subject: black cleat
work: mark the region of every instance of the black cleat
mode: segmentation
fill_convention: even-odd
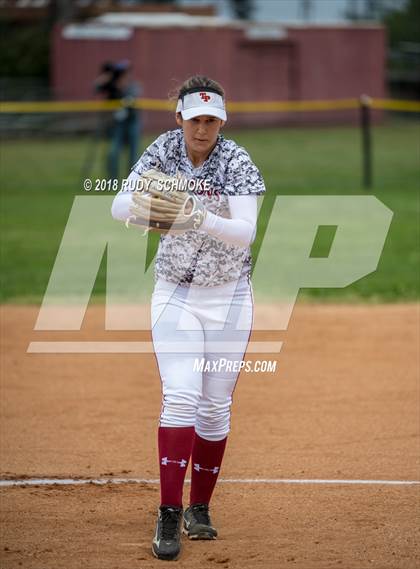
[[[156,527],[156,532],[152,544],[152,549],[153,555],[159,559],[166,560],[175,560],[178,556],[181,549],[182,509],[177,507],[167,506],[161,506],[158,511],[158,519]]]
[[[194,504],[187,508],[184,513],[184,525],[183,530],[186,535],[188,535],[189,539],[204,540],[209,540],[216,539],[217,535],[217,530],[212,526],[209,514],[209,508],[207,504]]]

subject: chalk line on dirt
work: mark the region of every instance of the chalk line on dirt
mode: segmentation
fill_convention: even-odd
[[[254,479],[225,479],[221,478],[217,483],[240,484],[299,484],[303,485],[307,484],[330,485],[390,485],[397,486],[420,485],[420,480],[379,480],[357,479],[264,479],[260,478]],[[93,478],[87,479],[69,478],[65,479],[57,478],[37,478],[29,479],[24,478],[22,479],[4,479],[0,480],[0,487],[27,486],[72,485],[82,485],[91,484],[95,485],[118,484],[159,484],[159,479],[125,478]],[[186,483],[190,483],[190,479],[186,479]]]

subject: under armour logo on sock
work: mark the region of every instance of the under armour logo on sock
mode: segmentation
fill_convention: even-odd
[[[183,459],[179,460],[171,460],[167,457],[163,457],[161,460],[161,464],[166,466],[167,465],[170,463],[174,463],[179,464],[179,465],[181,468],[185,468],[187,465],[187,460]]]
[[[194,463],[194,470],[198,472],[202,471],[206,471],[211,472],[216,475],[219,471],[220,467],[206,468],[202,467],[200,464],[196,463]]]

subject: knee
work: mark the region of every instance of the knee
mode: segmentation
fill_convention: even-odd
[[[196,431],[202,438],[215,441],[220,440],[226,437],[230,430],[231,398],[223,400],[210,400],[208,399],[201,401],[197,411],[196,422]]]
[[[195,425],[199,398],[197,394],[190,392],[177,391],[173,393],[169,391],[164,393],[162,404],[162,410],[160,420],[160,425],[165,427],[182,426],[191,426]]]

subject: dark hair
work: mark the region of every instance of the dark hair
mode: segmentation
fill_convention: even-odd
[[[191,90],[198,89],[210,89],[218,94],[223,98],[225,98],[225,94],[224,90],[220,84],[216,81],[206,76],[202,75],[195,75],[190,77],[181,84],[174,92],[171,98],[178,99],[182,97]]]

